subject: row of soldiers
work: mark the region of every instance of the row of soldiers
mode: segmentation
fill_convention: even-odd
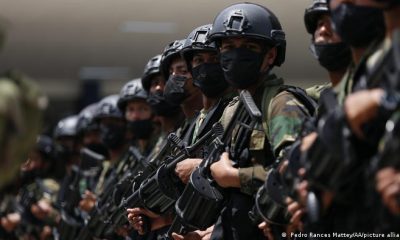
[[[127,82],[118,95],[108,96],[82,110],[79,114],[62,119],[55,128],[53,138],[39,135],[35,148],[21,167],[18,179],[2,187],[0,239],[227,239],[279,239],[351,237],[399,237],[400,189],[399,154],[399,89],[400,43],[399,26],[400,0],[314,0],[305,11],[304,20],[307,32],[311,35],[310,51],[328,73],[329,83],[305,89],[286,84],[271,71],[285,62],[286,36],[277,17],[266,7],[251,3],[238,3],[225,8],[215,17],[214,22],[194,29],[185,39],[173,41],[158,55],[149,60],[141,78]]]

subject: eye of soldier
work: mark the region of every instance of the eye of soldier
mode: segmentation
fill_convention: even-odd
[[[182,68],[178,69],[179,70],[175,73],[182,75],[185,75],[189,73],[186,68]]]
[[[204,62],[204,60],[203,56],[199,55],[197,55],[197,54],[193,56],[192,63],[198,65]]]
[[[260,46],[261,45],[255,42],[245,42],[241,47],[248,49],[255,52],[260,52],[262,51],[262,47]]]
[[[185,75],[189,73],[187,69],[185,64],[181,64],[183,65],[178,65],[173,73],[180,75]]]
[[[225,52],[231,50],[235,48],[234,43],[229,41],[223,41],[220,48],[220,52]]]
[[[192,66],[194,67],[202,64],[202,62],[203,64],[205,60],[204,60],[203,56],[197,54],[195,55],[194,56],[192,60]]]
[[[208,62],[213,63],[218,63],[219,61],[219,55],[217,53],[213,53],[209,58]]]
[[[151,80],[151,87],[155,87],[159,85],[160,85],[160,80],[156,78],[155,78]]]

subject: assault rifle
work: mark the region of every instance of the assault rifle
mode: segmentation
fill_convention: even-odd
[[[129,196],[121,201],[121,203],[110,219],[114,227],[119,226],[126,221],[126,209],[133,207],[143,207],[157,214],[161,215],[167,212],[172,207],[176,200],[180,196],[181,190],[176,184],[181,181],[175,176],[174,171],[176,164],[188,158],[193,157],[196,152],[200,150],[215,139],[221,130],[219,126],[215,126],[192,145],[188,146],[173,133],[168,136],[169,141],[173,143],[178,149],[174,155],[169,157],[157,170],[152,173],[150,177],[143,181],[139,188]]]
[[[86,189],[93,189],[96,176],[97,176],[102,160],[103,162],[105,157],[86,148],[83,148],[80,153],[80,166],[74,165],[72,166],[67,187],[64,194],[65,198],[61,203],[61,220],[58,229],[58,234],[57,238],[65,240],[70,240],[75,239],[84,222],[81,212],[79,208],[79,203],[81,199],[81,191],[80,187],[84,182]]]
[[[261,113],[254,102],[253,98],[248,91],[244,90],[240,93],[238,105],[232,117],[222,134],[215,138],[210,146],[209,155],[205,158],[197,169],[191,175],[190,180],[181,196],[175,204],[176,216],[167,234],[163,239],[170,239],[173,232],[180,234],[185,234],[190,231],[199,230],[204,230],[215,223],[222,209],[224,200],[224,190],[219,187],[212,178],[210,171],[211,164],[219,160],[221,154],[230,143],[234,134],[237,140],[235,143],[236,148],[228,150],[231,154],[235,151],[236,155],[242,153],[247,146],[252,132],[257,126],[261,126]],[[220,123],[215,124],[217,127]]]

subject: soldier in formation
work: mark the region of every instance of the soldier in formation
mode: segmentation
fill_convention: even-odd
[[[310,52],[327,72],[326,82],[306,89],[284,84],[284,80],[274,73],[275,68],[284,66],[286,51],[286,34],[277,16],[266,6],[250,3],[237,3],[225,8],[206,24],[193,29],[186,38],[169,43],[160,54],[148,60],[140,79],[129,80],[118,94],[108,96],[84,108],[80,113],[61,119],[50,136],[39,135],[42,109],[46,106],[43,96],[31,80],[20,74],[12,71],[0,78],[0,192],[0,239],[57,239],[64,240],[119,239],[232,240],[255,239],[311,239],[345,237],[400,237],[400,166],[399,162],[400,136],[400,0],[312,0],[304,13],[305,31],[311,36]]]

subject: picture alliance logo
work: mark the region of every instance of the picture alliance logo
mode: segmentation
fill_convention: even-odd
[[[361,232],[349,233],[340,233],[336,232],[330,233],[312,233],[314,232],[306,233],[296,233],[292,232],[289,234],[291,238],[295,237],[298,238],[342,238],[340,239],[347,238],[347,239],[358,238],[399,238],[400,234],[399,233],[391,232],[386,234],[380,233],[365,233]],[[284,233],[282,233],[282,237],[286,237],[288,234]]]

